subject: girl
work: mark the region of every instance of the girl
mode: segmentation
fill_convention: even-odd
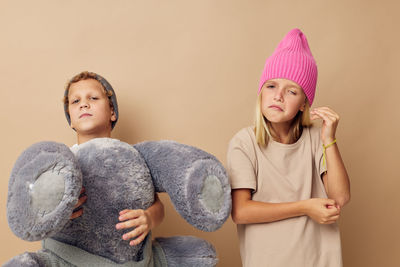
[[[314,99],[317,77],[317,67],[310,50],[305,35],[298,29],[293,29],[282,40],[273,54],[267,60],[260,82],[256,112],[256,126],[242,129],[231,139],[228,150],[228,170],[231,181],[233,206],[232,211],[233,221],[238,224],[238,231],[243,267],[275,266],[279,267],[302,266],[342,266],[340,235],[336,222],[339,217],[341,209],[350,199],[350,188],[348,176],[336,143],[335,135],[339,117],[334,111],[326,107],[315,108],[310,113],[310,107]],[[322,129],[311,126],[311,120],[323,119]]]

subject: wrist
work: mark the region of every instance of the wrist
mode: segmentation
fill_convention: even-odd
[[[308,214],[309,206],[309,199],[305,200],[302,200],[298,202],[299,206],[299,211],[302,217],[303,216]]]
[[[151,215],[151,211],[150,213],[149,210],[145,210],[144,212],[145,216],[147,219],[147,223],[150,230],[152,230],[154,226],[153,223]]]
[[[332,136],[334,137],[325,138],[322,140],[323,146],[327,147],[331,144],[335,142],[336,142],[336,137]]]

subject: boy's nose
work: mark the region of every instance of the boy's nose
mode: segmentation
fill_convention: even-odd
[[[89,106],[90,105],[86,102],[83,102],[82,100],[80,107],[81,108],[88,108]]]

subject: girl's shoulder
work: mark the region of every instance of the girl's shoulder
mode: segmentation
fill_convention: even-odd
[[[253,144],[255,140],[255,137],[254,128],[250,126],[248,127],[243,128],[234,135],[230,141],[230,143],[236,143],[249,144],[247,145]]]
[[[313,138],[320,138],[320,134],[321,128],[320,126],[313,125],[311,126],[304,128],[308,130],[311,137],[311,138],[315,139]]]
[[[305,130],[306,132],[309,137],[309,139],[314,151],[315,151],[320,147],[322,143],[321,138],[321,129],[319,126],[315,126],[313,125],[303,129],[303,133],[304,135],[305,131],[304,133]]]
[[[251,160],[253,164],[256,160],[256,154],[258,153],[257,144],[255,137],[254,128],[252,127],[245,127],[236,133],[232,138],[229,143],[227,155],[228,155],[228,161],[238,153],[241,155],[246,155],[247,158]]]

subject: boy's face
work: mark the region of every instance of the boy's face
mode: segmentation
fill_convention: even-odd
[[[86,134],[87,135],[101,135],[106,132],[111,133],[111,122],[117,120],[114,112],[110,106],[108,97],[107,97],[101,84],[96,79],[85,79],[71,84],[68,94],[68,106],[71,123],[71,127],[75,129],[78,135]]]

